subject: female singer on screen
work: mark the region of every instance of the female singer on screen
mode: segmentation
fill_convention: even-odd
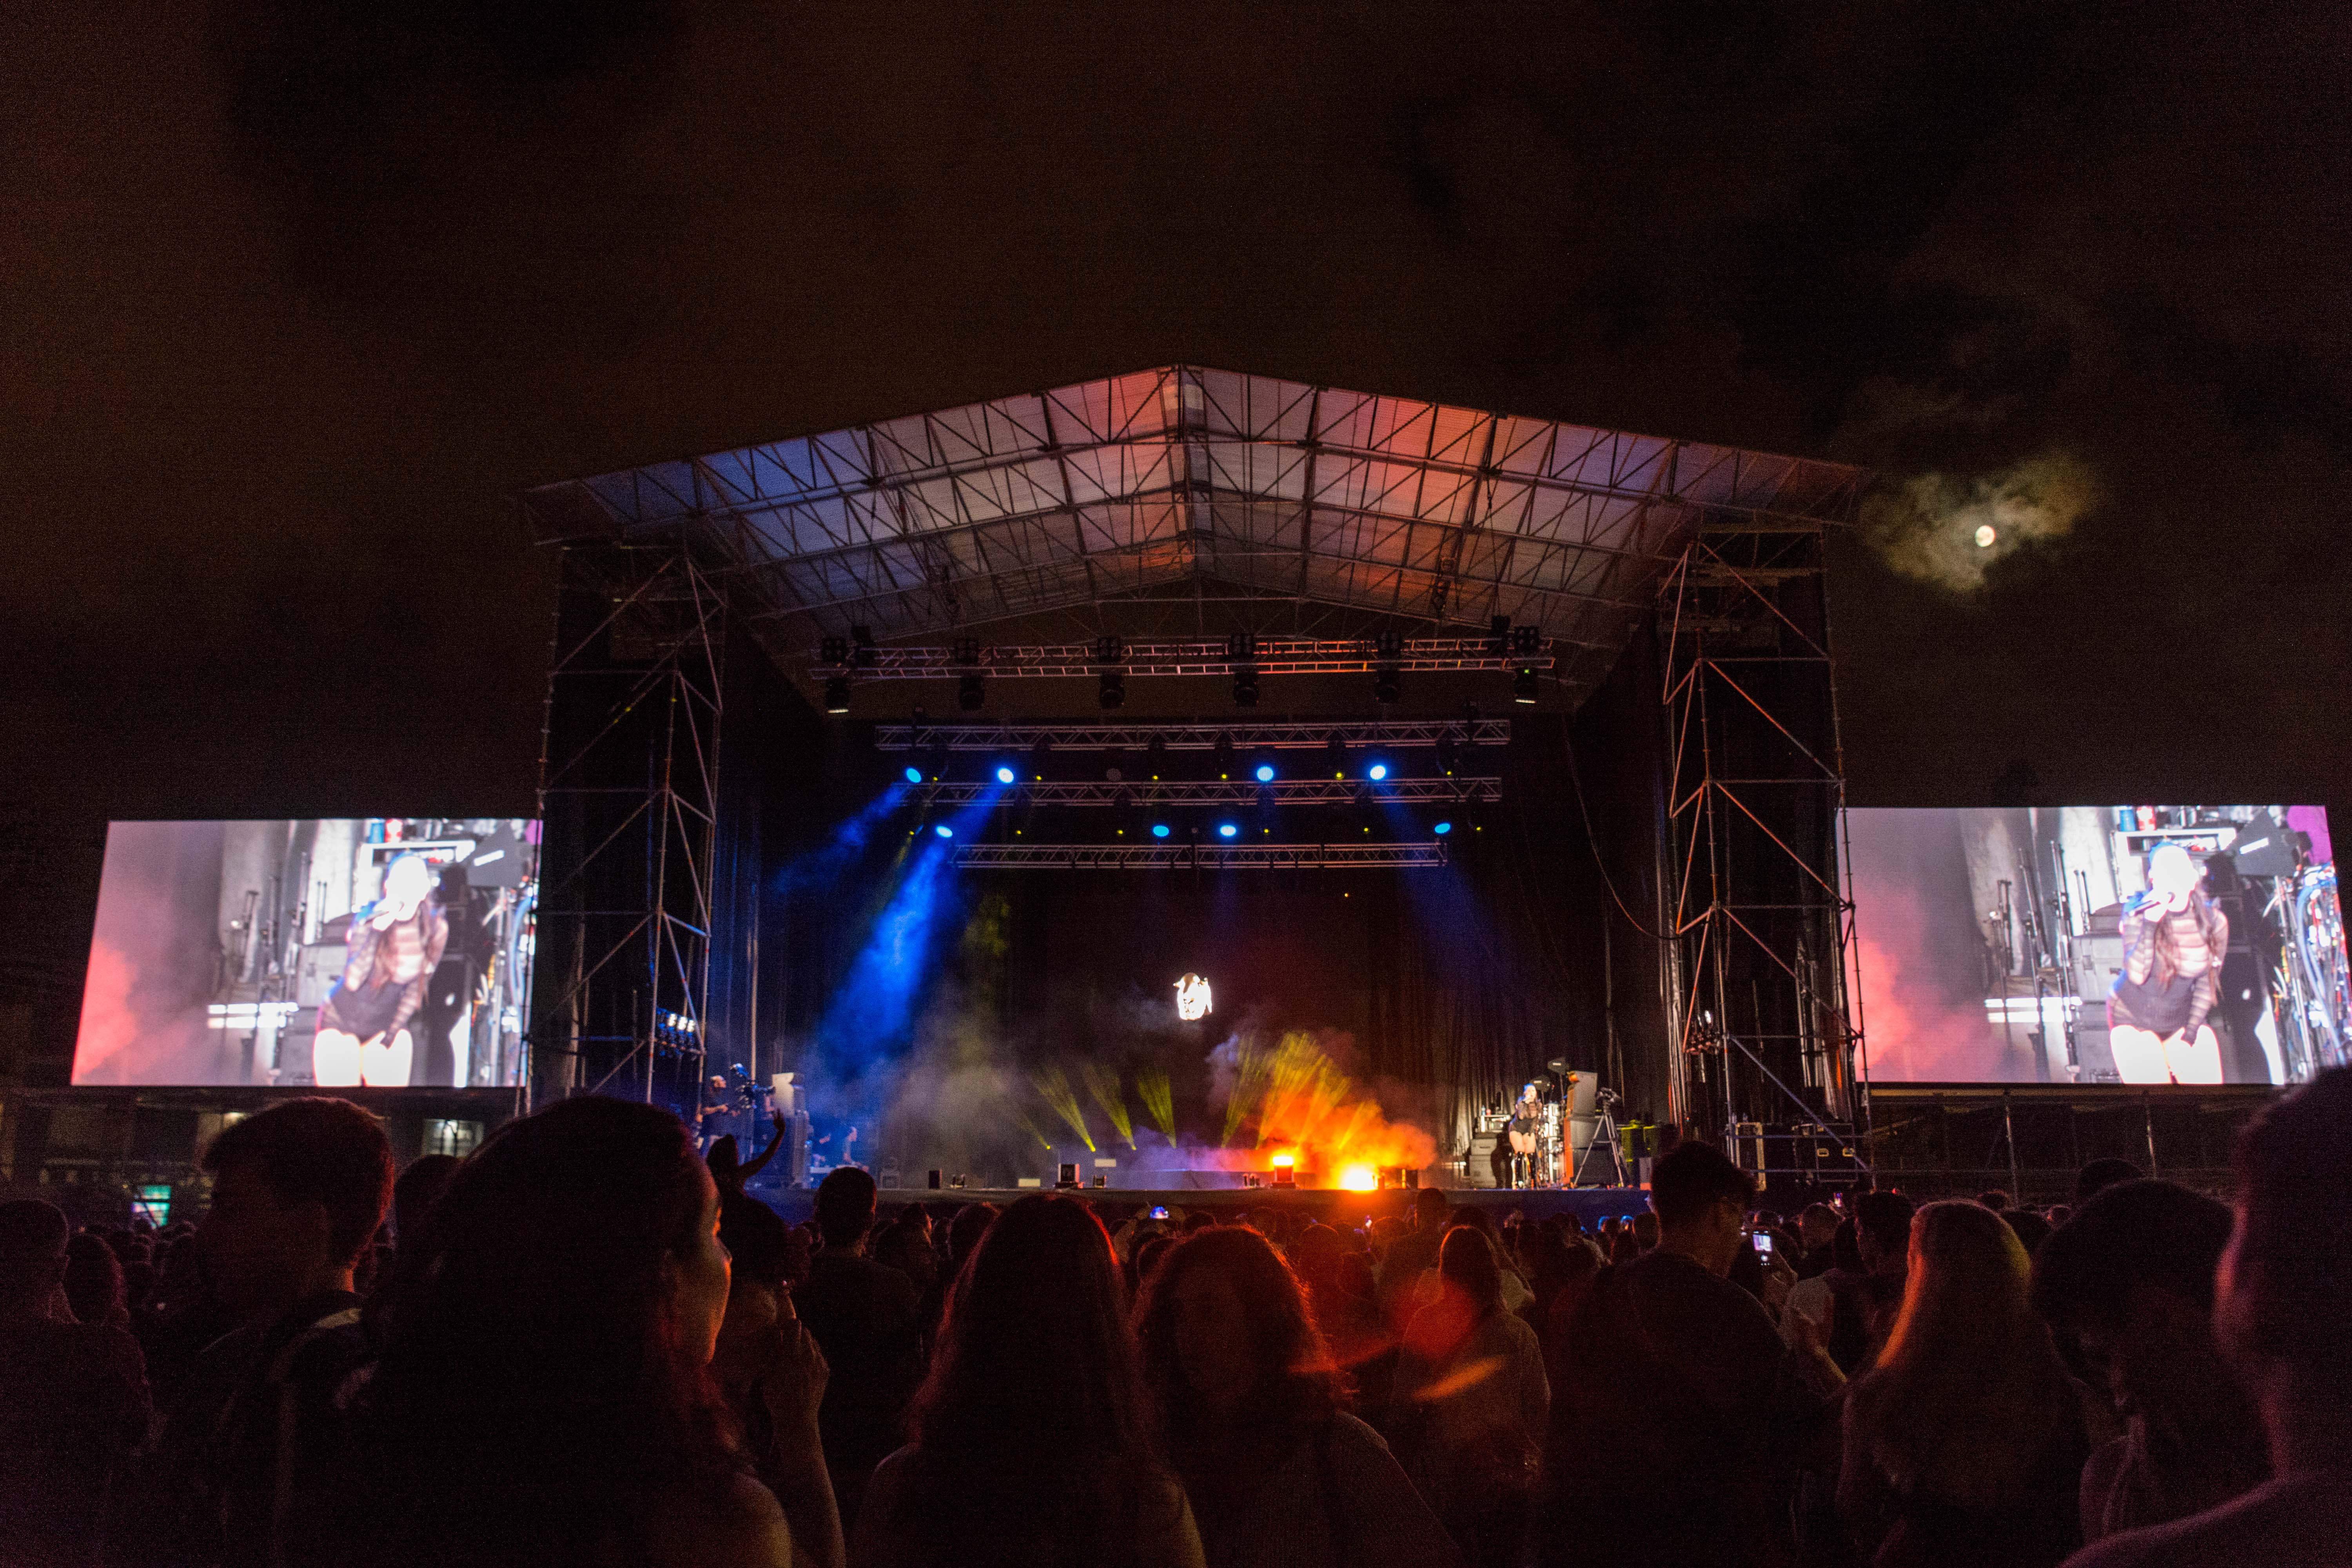
[[[1537,1151],[1538,1133],[1541,1124],[1542,1110],[1537,1083],[1529,1082],[1525,1086],[1521,1098],[1513,1105],[1507,1132],[1513,1157],[1513,1186],[1530,1186],[1534,1184],[1533,1157]]]
[[[352,916],[344,972],[320,1007],[313,1050],[314,1081],[320,1086],[408,1087],[414,1046],[406,1025],[417,1010],[448,940],[449,924],[433,897],[433,870],[420,856],[402,854],[385,868],[383,898]]]
[[[2119,923],[2125,962],[2109,994],[2108,1013],[2113,1056],[2123,1082],[2133,1084],[2219,1084],[2224,1081],[2218,1035],[2206,1019],[2219,994],[2220,973],[2230,942],[2227,918],[2202,889],[2202,870],[2185,848],[2168,842],[2150,851],[2147,860],[2148,890],[2126,902]]]

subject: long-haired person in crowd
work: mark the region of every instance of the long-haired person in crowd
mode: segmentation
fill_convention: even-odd
[[[852,1563],[866,1568],[1201,1568],[1201,1543],[1181,1488],[1160,1458],[1128,1317],[1122,1272],[1107,1231],[1082,1202],[1042,1194],[1015,1201],[992,1225],[952,1288],[930,1371],[908,1415],[913,1440],[882,1462],[866,1489],[852,1531]]]
[[[1907,1278],[1900,1311],[1873,1369],[1852,1384],[1846,1401],[1839,1503],[1856,1542],[1882,1565],[1981,1563],[2013,1568],[2058,1563],[2081,1543],[2077,1488],[2089,1450],[2082,1388],[2067,1374],[2030,1299],[2030,1263],[2017,1237],[1998,1214],[1970,1200],[1927,1204],[1914,1216]]]
[[[2228,1503],[2201,1513],[2109,1537],[2085,1551],[2067,1568],[2246,1568],[2258,1564],[2337,1564],[2352,1548],[2352,1070],[2335,1068],[2263,1109],[2239,1138],[2235,1152],[2236,1224],[2216,1275],[2213,1326],[2231,1363],[2261,1415],[2273,1479]]]
[[[786,1518],[738,1447],[734,1422],[708,1372],[730,1293],[730,1258],[718,1239],[719,1194],[686,1126],[666,1110],[583,1097],[505,1125],[466,1162],[413,1237],[404,1238],[394,1279],[382,1301],[383,1355],[362,1396],[346,1491],[320,1501],[331,1562],[785,1565],[795,1559]],[[801,1493],[825,1489],[813,1413],[822,1377],[784,1357],[768,1374],[772,1384],[798,1387],[797,1409],[776,1424],[783,1440],[800,1439]],[[822,1522],[795,1520],[804,1536],[823,1536]]]
[[[1466,1223],[1446,1232],[1439,1254],[1440,1296],[1413,1317],[1396,1371],[1392,1423],[1407,1473],[1473,1564],[1517,1564],[1528,1505],[1539,1465],[1550,1393],[1536,1331],[1503,1304],[1503,1273],[1493,1241]]]
[[[1185,1486],[1211,1568],[1420,1568],[1459,1563],[1459,1554],[1376,1432],[1340,1407],[1346,1387],[1312,1319],[1300,1282],[1270,1244],[1253,1228],[1213,1227],[1173,1246],[1152,1277],[1137,1316],[1144,1365],[1168,1453]]]

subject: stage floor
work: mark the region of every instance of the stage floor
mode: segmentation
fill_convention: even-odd
[[[1415,1190],[1394,1188],[1369,1192],[1331,1189],[1237,1188],[1160,1190],[1108,1187],[1068,1190],[1070,1195],[1082,1196],[1112,1222],[1159,1205],[1187,1215],[1206,1210],[1222,1220],[1236,1220],[1252,1208],[1305,1212],[1329,1222],[1360,1226],[1369,1218],[1411,1215]],[[1609,1216],[1630,1216],[1647,1209],[1647,1193],[1633,1186],[1561,1189],[1446,1189],[1446,1195],[1455,1207],[1480,1207],[1498,1220],[1516,1208],[1532,1219],[1573,1214],[1590,1226]],[[1001,1206],[1051,1188],[989,1189],[970,1187],[939,1189],[884,1189],[879,1201],[886,1213],[910,1202],[957,1205],[983,1201]],[[754,1184],[750,1192],[775,1208],[789,1222],[797,1223],[811,1216],[815,1194],[810,1189],[782,1189]]]

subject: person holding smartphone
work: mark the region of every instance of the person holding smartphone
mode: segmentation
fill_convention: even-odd
[[[2147,859],[2148,889],[2126,904],[2118,924],[2126,958],[2107,1001],[2111,1047],[2121,1079],[2127,1084],[2221,1084],[2224,1079],[2218,1035],[2206,1020],[2219,994],[2220,972],[2230,943],[2228,919],[2203,889],[2203,872],[2189,852],[2179,844],[2164,843],[2150,851]]]

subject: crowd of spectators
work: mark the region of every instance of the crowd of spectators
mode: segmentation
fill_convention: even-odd
[[[2071,1203],[2041,1211],[1998,1192],[1918,1205],[1893,1190],[1765,1215],[1748,1178],[1711,1145],[1685,1142],[1655,1162],[1646,1213],[1600,1222],[1492,1215],[1424,1188],[1403,1215],[1351,1226],[1297,1206],[1146,1215],[1082,1193],[881,1210],[872,1177],[847,1166],[827,1176],[800,1226],[748,1192],[732,1144],[708,1158],[677,1118],[638,1103],[577,1098],[507,1124],[467,1159],[421,1158],[398,1174],[378,1121],[338,1099],[291,1100],[234,1123],[205,1152],[213,1198],[201,1225],[76,1229],[47,1202],[0,1203],[0,1568],[417,1563],[1217,1568],[1562,1568],[1571,1564],[2169,1566],[2352,1563],[2352,1071],[2333,1071],[2268,1106],[2239,1140],[2233,1206],[2108,1161],[2084,1167]]]

